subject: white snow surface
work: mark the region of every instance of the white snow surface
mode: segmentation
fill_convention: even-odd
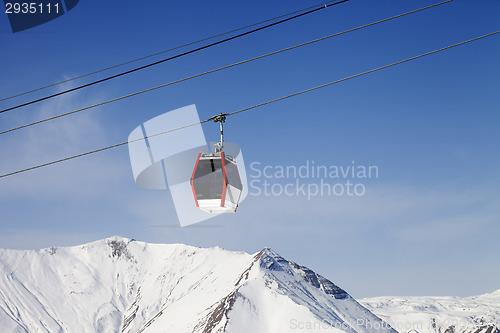
[[[139,332],[210,333],[215,332],[254,333],[308,332],[397,333],[393,329],[357,302],[343,290],[321,276],[304,267],[284,259],[268,248],[253,255],[242,252],[233,252],[217,248],[200,248],[179,244],[151,244],[118,237],[112,237],[80,246],[37,250],[0,250],[0,332]]]
[[[469,297],[383,297],[367,298],[359,300],[360,303],[400,332],[437,333],[499,333],[500,321],[500,289],[491,293]]]

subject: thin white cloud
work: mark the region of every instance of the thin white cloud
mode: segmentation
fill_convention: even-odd
[[[101,147],[116,142],[110,142],[106,129],[98,110],[92,110],[47,122],[0,136],[0,148],[2,155],[0,162],[0,172],[3,174],[74,155]],[[98,156],[88,156],[1,179],[0,180],[0,197],[43,195],[94,195],[102,193],[102,188],[117,182],[130,172],[123,160],[107,152],[103,152]],[[11,112],[19,112],[21,121],[15,121],[16,125],[41,119],[72,110],[99,99],[104,95],[87,98],[88,94],[84,93],[75,93],[54,98],[29,110],[16,110]],[[14,117],[10,115],[10,126]]]

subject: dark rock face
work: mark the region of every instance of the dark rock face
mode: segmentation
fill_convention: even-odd
[[[494,325],[490,324],[491,325],[484,325],[478,326],[474,332],[472,333],[500,333],[500,329]]]
[[[304,266],[302,266],[292,262],[289,263],[296,269],[302,271],[302,275],[304,276],[305,280],[317,288],[323,290],[327,294],[334,296],[337,299],[344,299],[348,297],[348,293],[327,279]]]
[[[306,267],[285,259],[269,249],[264,249],[264,254],[260,259],[262,267],[269,270],[276,271],[285,271],[292,275],[292,270],[299,273],[306,281],[315,287],[322,290],[327,294],[334,296],[337,299],[346,299],[349,295],[345,291],[327,279]]]
[[[134,259],[129,251],[128,252],[127,245],[129,245],[122,240],[116,239],[112,239],[114,240],[108,240],[108,244],[112,251],[111,252],[111,257],[114,257],[119,258],[123,256],[124,257],[129,260],[130,260]]]
[[[260,266],[263,268],[274,271],[284,271],[284,266],[288,265],[288,261],[283,258],[269,249],[263,249],[263,254],[260,258]]]

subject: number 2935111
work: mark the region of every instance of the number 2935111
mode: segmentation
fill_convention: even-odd
[[[48,14],[59,13],[60,8],[58,3],[47,3],[45,4],[33,2],[31,3],[26,2],[24,3],[13,3],[5,2],[5,14]]]

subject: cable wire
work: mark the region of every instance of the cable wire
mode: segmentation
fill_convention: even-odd
[[[242,37],[271,27],[315,12],[329,7],[349,1],[350,0],[342,0],[337,2],[329,4],[325,4],[324,6],[301,13],[264,26],[247,31],[234,36],[229,37],[222,40],[205,45],[182,53],[145,65],[126,71],[88,83],[53,94],[11,107],[1,110],[0,113],[2,113],[16,109],[46,100],[65,94],[72,92],[119,77],[144,69],[190,54]]]
[[[166,53],[189,46],[197,44],[206,41],[229,34],[256,26],[288,16],[292,15],[320,6],[324,7],[325,3],[323,3],[308,7],[272,18],[249,25],[214,35],[195,41],[191,42],[178,46],[165,50],[144,56],[131,60],[125,62],[88,73],[48,85],[44,86],[8,97],[0,99],[0,101],[4,101],[10,99],[21,96],[38,91],[75,80],[85,77],[103,72],[132,63],[156,56],[162,54]],[[325,2],[328,4],[336,0]]]
[[[215,69],[173,81],[157,86],[133,93],[119,97],[103,102],[95,104],[58,115],[50,117],[34,122],[9,129],[0,132],[0,135],[4,134],[42,123],[90,109],[134,96],[168,86],[199,77],[250,62],[270,56],[291,50],[321,41],[365,28],[418,12],[438,6],[455,0],[446,0],[446,1],[394,16],[347,30],[320,38],[293,46],[252,58],[228,65]]]
[[[500,30],[488,34],[448,46],[396,62],[351,76],[298,92],[249,107],[225,114],[227,116],[231,116],[277,102],[286,99],[310,92],[325,87],[368,74],[404,63],[446,50],[491,36],[500,33]],[[128,141],[75,155],[61,159],[38,165],[1,175],[0,178],[6,177],[51,165],[77,158],[114,148],[128,144]],[[187,125],[169,130],[140,138],[131,141],[129,142],[134,142],[147,139],[164,134],[211,121],[212,118],[200,122]]]

